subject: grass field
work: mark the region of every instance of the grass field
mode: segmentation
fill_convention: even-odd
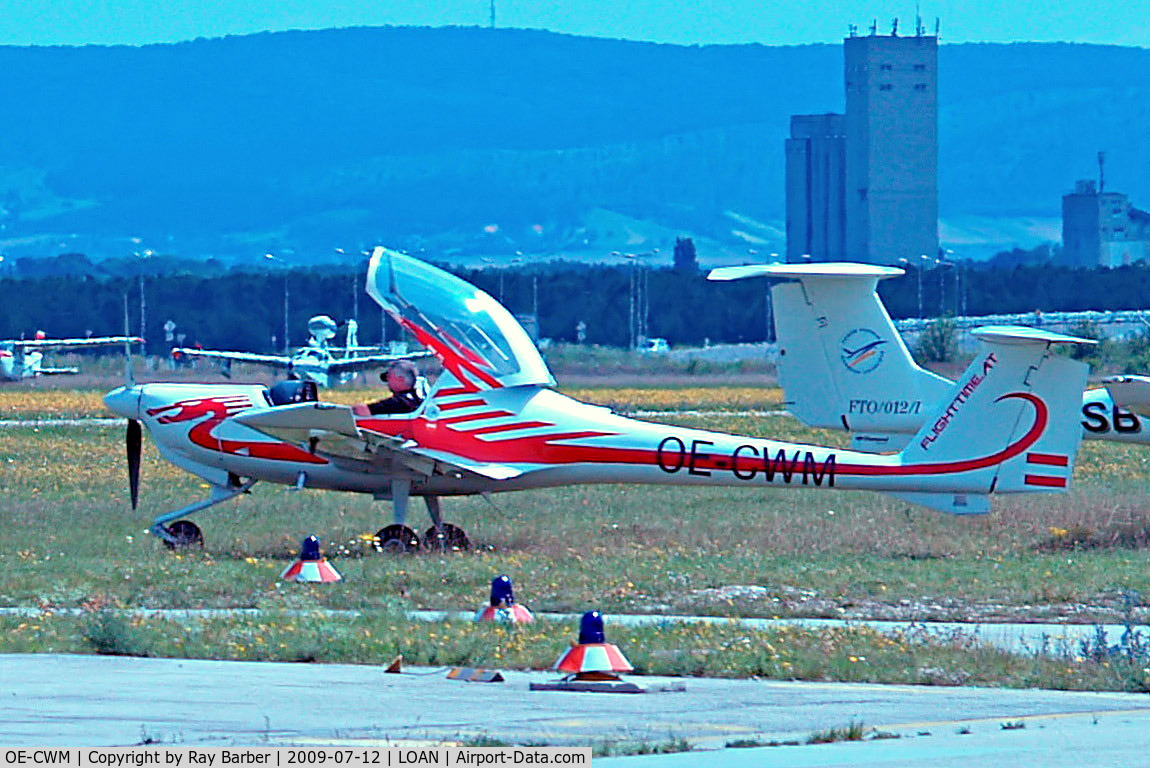
[[[226,658],[306,658],[375,661],[397,649],[426,664],[470,660],[492,645],[490,630],[452,623],[394,630],[401,609],[474,609],[484,600],[491,577],[504,571],[514,577],[520,600],[539,611],[580,611],[884,618],[1140,620],[1140,594],[1150,594],[1150,529],[1145,512],[1150,454],[1139,447],[1086,443],[1070,494],[998,498],[991,516],[958,519],[869,493],[726,488],[574,487],[494,496],[494,506],[479,498],[445,499],[445,517],[466,528],[476,546],[472,553],[382,556],[369,549],[366,539],[390,520],[390,508],[365,496],[257,485],[252,494],[196,516],[208,539],[204,551],[171,553],[144,532],[152,517],[207,495],[200,481],[162,460],[145,437],[141,506],[134,514],[128,506],[121,431],[117,428],[44,426],[0,429],[0,606],[42,607],[50,611],[38,620],[4,618],[1,650],[90,650],[108,633],[117,652],[214,654]],[[882,638],[859,635],[783,637],[732,629],[729,634],[651,628],[636,658],[644,670],[693,674],[750,674],[817,679],[959,682],[1139,689],[1141,667],[1116,672],[1088,659],[1064,669],[1006,656],[992,663],[967,649],[913,647],[915,658],[883,654]],[[662,421],[711,429],[842,445],[844,436],[805,429],[789,418],[739,415],[735,411],[778,408],[779,391],[746,387],[637,389],[599,386],[572,394],[625,409],[730,411],[724,414],[659,417]],[[374,615],[336,628],[286,636],[275,620],[227,619],[191,630],[160,620],[134,619],[115,626],[106,607],[189,608],[263,608],[269,617],[288,609],[355,608]],[[103,415],[98,392],[15,390],[0,393],[0,415]],[[322,588],[281,584],[277,577],[305,536],[315,533],[347,581]],[[508,637],[507,664],[548,666],[571,627],[544,626]],[[768,663],[760,646],[827,648],[825,662],[791,654]],[[52,607],[84,607],[86,617],[51,616]],[[370,392],[334,390],[337,399],[368,399]]]
[[[609,406],[620,412],[643,410],[698,410],[713,411],[775,410],[783,407],[783,391],[777,387],[741,386],[703,386],[683,379],[679,385],[655,388],[632,386],[608,386],[600,385],[561,387],[560,391],[579,400]],[[112,380],[102,387],[68,389],[22,386],[0,389],[0,419],[109,417],[114,415],[104,407],[102,397],[119,383]],[[325,390],[324,399],[341,403],[366,402],[386,397],[391,393],[386,388],[373,386]]]

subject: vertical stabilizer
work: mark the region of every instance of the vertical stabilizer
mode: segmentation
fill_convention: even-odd
[[[903,464],[934,467],[939,473],[961,471],[971,479],[971,492],[1015,493],[1066,489],[1068,485],[1082,432],[1077,420],[1069,416],[1078,412],[1088,370],[1087,365],[1053,353],[1052,344],[1091,342],[1027,328],[1000,326],[977,329],[973,334],[983,342],[983,348],[901,454]]]
[[[772,287],[777,332],[781,347],[779,374],[789,409],[802,421],[825,427],[864,433],[915,433],[929,410],[944,396],[953,383],[917,366],[876,292],[878,281],[902,273],[898,269],[849,264],[793,265],[794,277]]]
[[[903,443],[905,439],[889,440],[890,434],[909,435],[915,433],[930,410],[943,398],[953,383],[916,365],[877,294],[878,281],[904,274],[899,268],[853,263],[815,263],[759,265],[716,269],[708,277],[713,280],[732,280],[764,276],[777,281],[772,287],[773,310],[779,349],[777,366],[787,408],[803,422],[813,426],[857,432],[865,450],[879,450]]]

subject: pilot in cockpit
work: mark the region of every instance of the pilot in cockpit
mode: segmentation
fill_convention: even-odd
[[[419,376],[418,370],[414,364],[406,360],[400,360],[391,364],[380,376],[392,392],[392,396],[378,401],[353,406],[353,413],[360,416],[411,413],[419,407],[423,400],[418,388]]]

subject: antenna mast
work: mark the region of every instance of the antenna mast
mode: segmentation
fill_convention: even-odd
[[[135,384],[132,366],[131,340],[130,331],[129,306],[129,297],[127,288],[123,295],[123,311],[125,346],[125,382],[128,386]]]
[[[489,4],[490,22],[490,28],[493,29],[496,27],[496,17],[495,0],[490,0]]]
[[[289,297],[288,274],[285,270],[284,277],[283,306],[284,322],[284,341],[286,353],[290,355],[291,351],[289,336]]]
[[[139,314],[140,336],[143,341],[141,341],[141,354],[145,361],[145,366],[147,361],[146,352],[146,309],[145,286],[145,279],[142,270],[139,276]]]
[[[1105,178],[1104,174],[1105,152],[1100,150],[1097,155],[1099,170],[1099,195],[1105,191]]]

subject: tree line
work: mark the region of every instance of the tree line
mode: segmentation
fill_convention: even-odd
[[[140,296],[143,289],[149,352],[165,349],[164,322],[174,322],[186,345],[269,352],[284,346],[284,289],[288,296],[288,334],[293,346],[305,342],[307,318],[326,313],[342,323],[358,310],[361,343],[377,344],[385,332],[393,340],[399,333],[363,291],[363,273],[345,264],[277,272],[228,269],[218,265],[208,273],[0,275],[0,338],[18,338],[42,330],[52,336],[104,335],[123,331],[126,296],[130,332],[140,333]],[[639,313],[646,304],[648,336],[667,338],[672,345],[759,342],[767,335],[766,282],[759,280],[713,283],[695,269],[642,269],[636,265],[617,266],[555,263],[512,268],[452,271],[499,299],[513,314],[538,314],[539,336],[575,343],[582,323],[585,343],[626,347],[632,335],[632,305]],[[1022,264],[1004,268],[943,267],[880,282],[880,293],[894,318],[918,316],[920,300],[924,317],[960,314],[964,304],[968,315],[1045,311],[1139,309],[1150,307],[1150,267],[1143,265],[1094,270]]]

